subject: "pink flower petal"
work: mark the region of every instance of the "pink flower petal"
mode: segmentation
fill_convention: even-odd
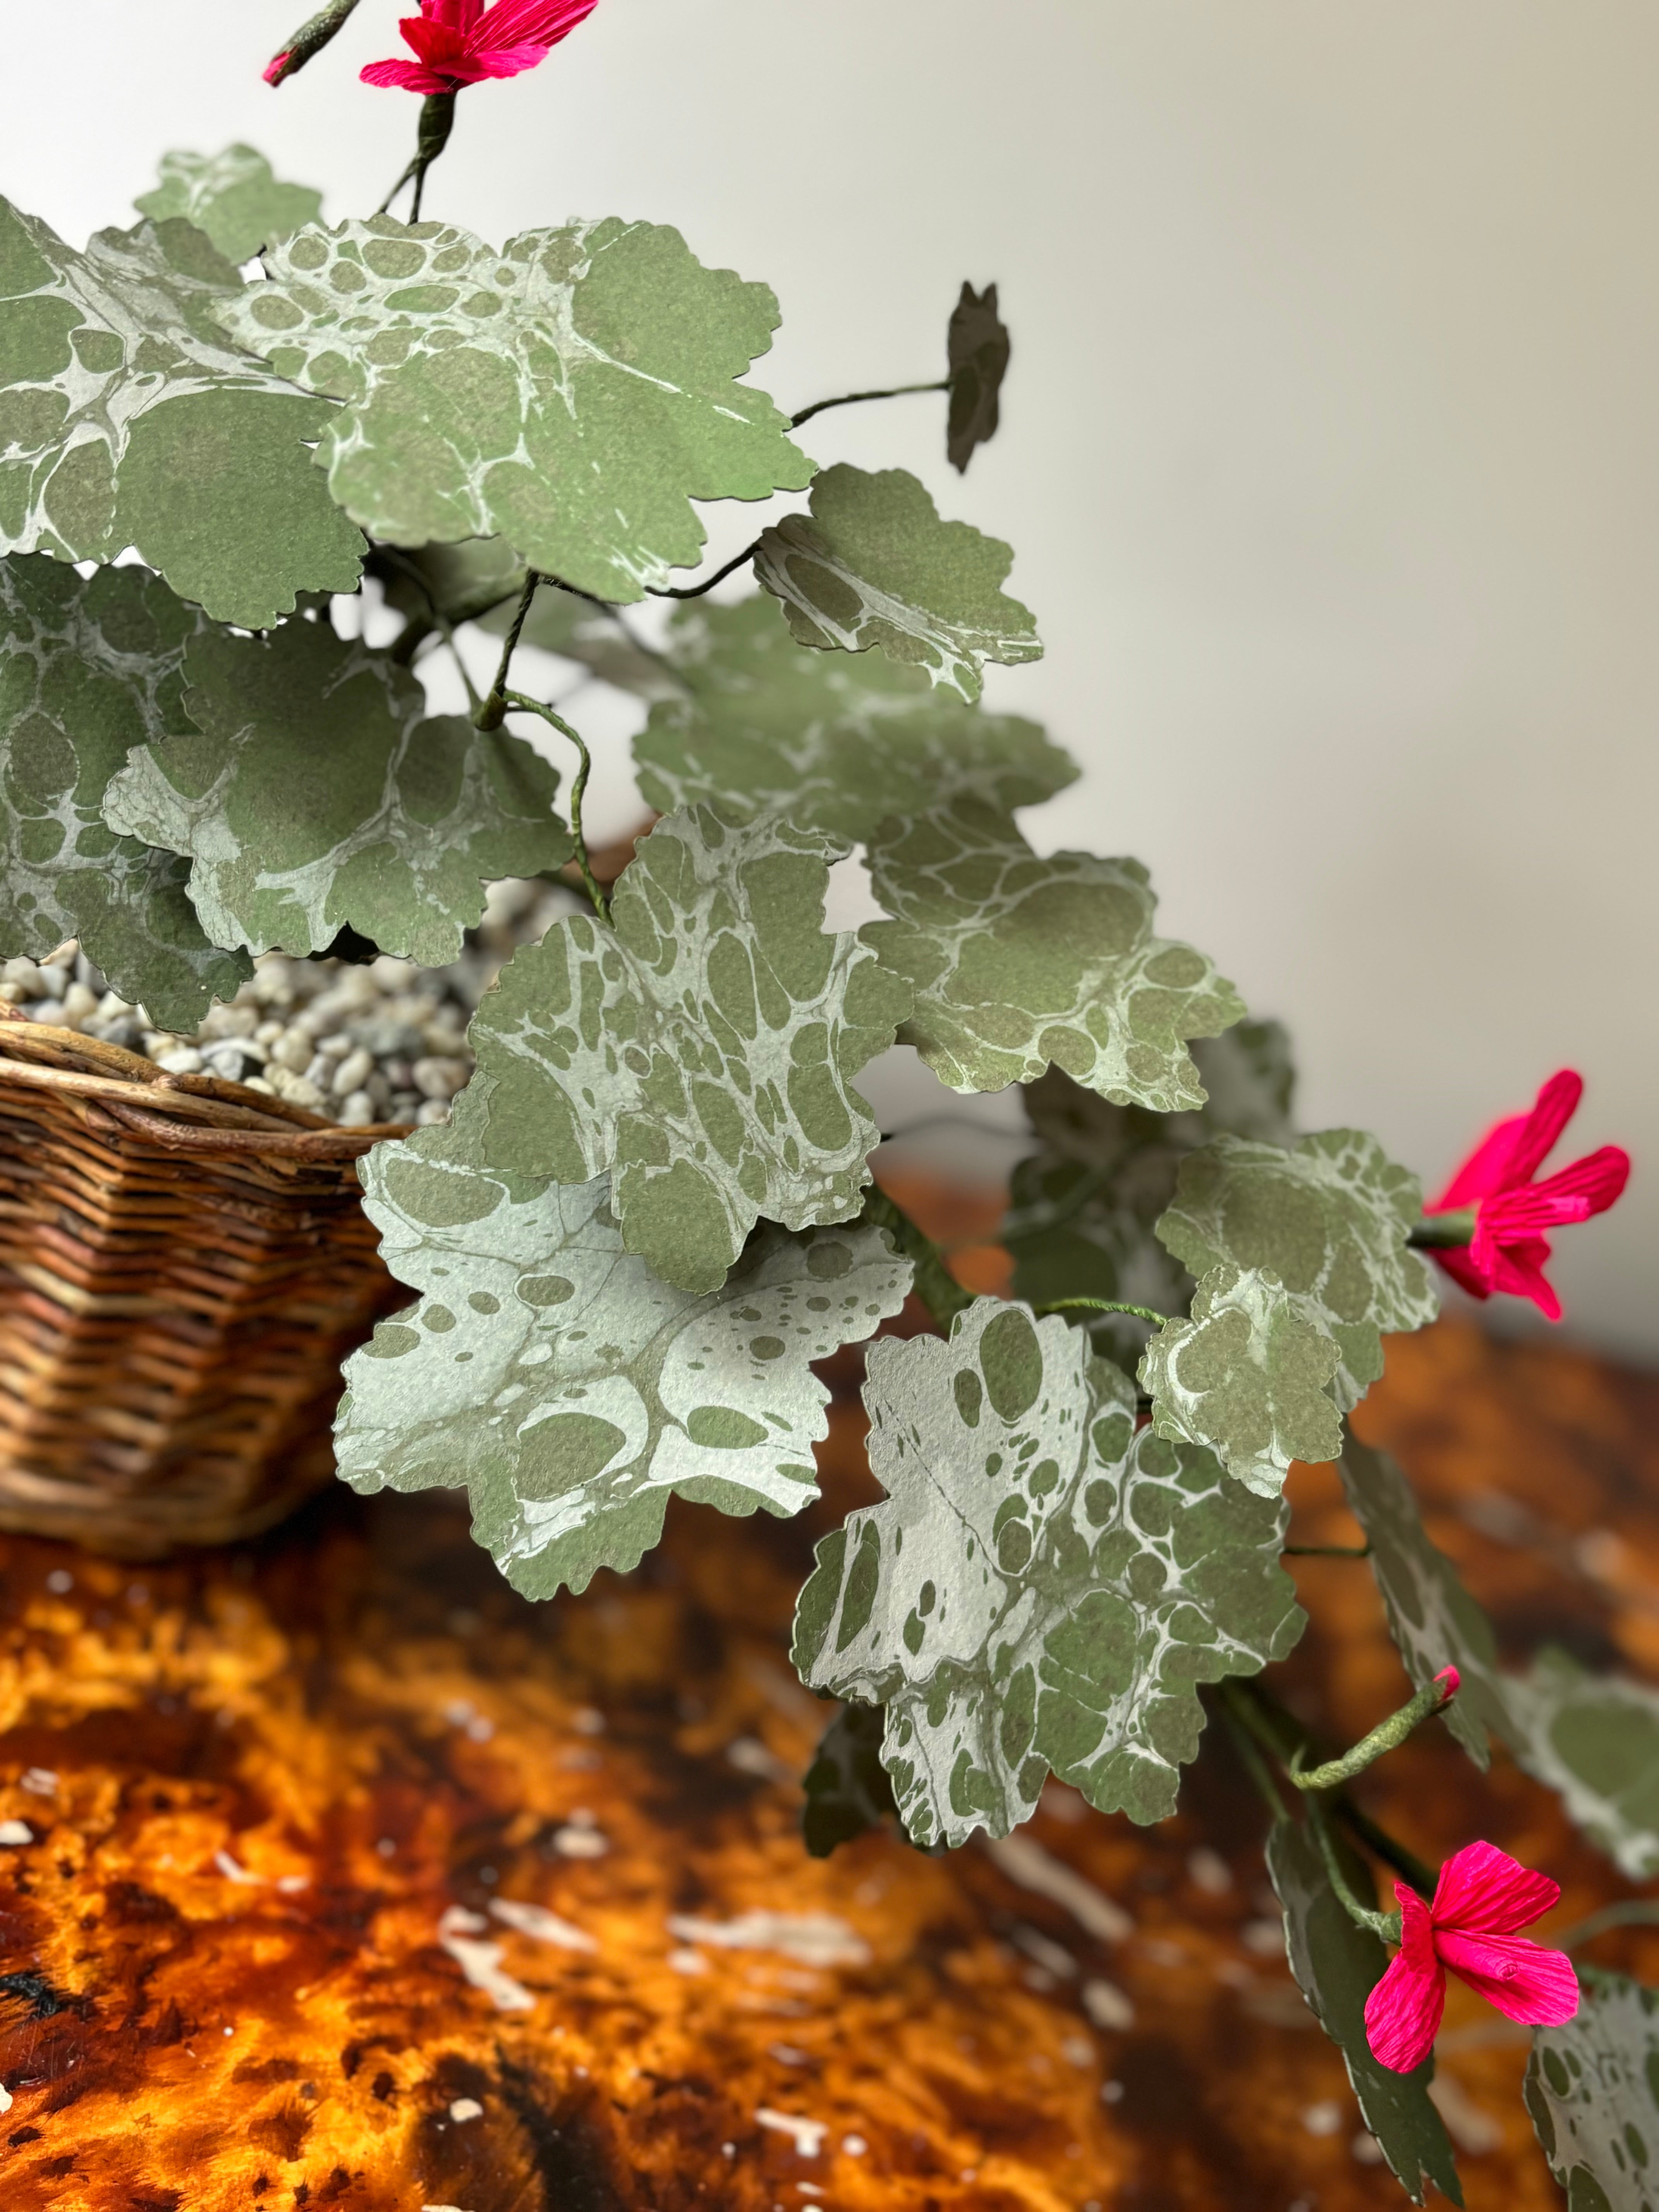
[[[1507,1177],[1511,1185],[1529,1181],[1561,1135],[1581,1101],[1583,1087],[1583,1078],[1574,1070],[1560,1070],[1543,1085],[1510,1159]]]
[[[1631,1156],[1620,1146],[1607,1146],[1582,1158],[1533,1187],[1534,1194],[1555,1199],[1581,1198],[1586,1204],[1588,1215],[1597,1214],[1608,1209],[1624,1192],[1631,1170]]]
[[[1397,1954],[1369,1995],[1364,2012],[1367,2038],[1373,2056],[1386,2068],[1401,2073],[1411,2072],[1425,2060],[1432,2047],[1443,2011],[1446,1978],[1437,1962],[1422,1970],[1403,1949]]]
[[[1529,1115],[1508,1118],[1493,1127],[1457,1170],[1440,1197],[1424,1210],[1431,1213],[1465,1209],[1506,1186],[1506,1177],[1514,1152],[1528,1126]]]
[[[426,94],[447,92],[453,88],[451,80],[416,64],[401,59],[391,59],[366,66],[360,73],[361,81],[372,85],[400,88]]]
[[[1491,1296],[1493,1285],[1490,1267],[1482,1265],[1471,1248],[1431,1249],[1427,1255],[1472,1297],[1484,1300]]]
[[[450,28],[464,38],[473,29],[483,11],[484,0],[421,0],[422,14],[428,21]]]
[[[1468,1933],[1449,1929],[1436,1932],[1436,1948],[1444,1965],[1507,2017],[1527,2025],[1559,2025],[1574,2017],[1579,2005],[1579,1987],[1571,1961],[1562,1953],[1546,1949],[1518,1936]]]
[[[1511,1935],[1537,1920],[1555,1905],[1561,1895],[1559,1885],[1546,1875],[1529,1869],[1489,1842],[1479,1841],[1460,1849],[1441,1869],[1431,1912],[1437,1948],[1443,1931],[1449,1927],[1465,1934]]]
[[[536,45],[546,49],[561,41],[590,14],[598,0],[497,0],[484,15],[477,44],[492,51],[521,44]]]
[[[521,45],[498,48],[494,46],[476,49],[470,58],[470,67],[481,78],[507,78],[536,66],[545,58],[550,49],[545,46]]]

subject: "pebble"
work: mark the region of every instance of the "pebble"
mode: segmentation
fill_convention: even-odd
[[[517,945],[537,941],[556,921],[584,908],[563,887],[514,880],[492,885],[480,928],[469,933],[460,959],[443,969],[427,969],[395,956],[381,955],[365,965],[269,954],[256,958],[254,975],[231,1002],[212,1006],[193,1036],[157,1030],[140,1009],[122,999],[72,942],[42,961],[20,957],[0,963],[0,997],[36,1021],[69,1029],[145,1054],[167,1073],[205,1073],[356,1127],[386,1121],[428,1126],[445,1121],[473,1068],[465,1030],[479,999]]]

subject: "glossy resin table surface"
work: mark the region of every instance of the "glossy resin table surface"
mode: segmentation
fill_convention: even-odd
[[[21,1539],[0,1553],[0,2204],[9,2212],[422,2211],[733,2212],[1071,2212],[1117,2207],[1322,2212],[1406,2202],[1369,2153],[1341,2066],[1290,1984],[1258,1855],[1263,1818],[1218,1730],[1209,1730],[1177,1819],[1142,1832],[1054,1787],[1018,1845],[933,1859],[874,1835],[818,1863],[802,1853],[797,1782],[825,1713],[793,1680],[785,1648],[790,1600],[814,1537],[867,1493],[850,1395],[824,1454],[827,1504],[789,1526],[675,1509],[665,1551],[634,1576],[538,1607],[501,1584],[450,1495],[358,1502],[342,1490],[261,1544],[142,1571]],[[1506,1350],[1449,1324],[1390,1346],[1390,1375],[1363,1421],[1417,1476],[1436,1534],[1494,1612],[1514,1654],[1547,1639],[1659,1674],[1659,1385],[1556,1350]],[[1626,1888],[1540,1790],[1501,1759],[1485,1782],[1438,1729],[1367,1778],[1364,1802],[1431,1858],[1484,1833],[1564,1881],[1559,1925]],[[1473,2207],[1520,2212],[1559,2204],[1518,2101],[1527,2039],[1454,1987],[1439,2087]],[[1346,1740],[1398,1702],[1402,1680],[1363,1563],[1297,1561],[1316,1626],[1281,1678],[1303,1717]],[[1293,1477],[1299,1541],[1354,1540],[1328,1468]],[[1633,1934],[1603,1938],[1594,1955],[1659,1972],[1659,1944]]]

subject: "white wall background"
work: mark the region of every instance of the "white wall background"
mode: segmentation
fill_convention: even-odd
[[[935,400],[830,415],[806,439],[819,458],[916,467],[944,506],[1017,545],[1012,588],[1037,611],[1050,650],[1036,670],[994,673],[991,702],[1043,716],[1085,763],[1087,783],[1025,821],[1037,841],[1140,854],[1163,890],[1163,925],[1213,950],[1257,1009],[1281,1012],[1299,1037],[1307,1122],[1364,1121],[1434,1181],[1474,1134],[1559,1064],[1577,1064],[1591,1086],[1573,1150],[1618,1138],[1638,1154],[1638,1182],[1618,1213],[1564,1238],[1558,1271],[1576,1333],[1651,1353],[1659,1348],[1659,1136],[1654,845],[1659,815],[1659,298],[1654,279],[1659,11],[1630,0],[608,0],[538,74],[468,94],[427,209],[495,236],[580,211],[672,221],[702,257],[774,284],[787,325],[757,380],[790,408],[837,390],[938,373],[943,321],[961,277],[998,278],[1018,347],[1001,436],[962,483],[943,465]],[[365,0],[346,36],[276,94],[258,76],[307,0],[90,0],[40,10],[13,3],[5,22],[9,101],[0,187],[72,237],[122,221],[162,149],[252,139],[289,175],[326,187],[333,216],[373,206],[410,149],[416,101],[355,82],[362,62],[398,51],[393,0]],[[711,554],[745,542],[755,510],[713,510]]]

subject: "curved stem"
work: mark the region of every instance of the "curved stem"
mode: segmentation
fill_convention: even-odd
[[[1399,1942],[1402,1917],[1398,1911],[1385,1915],[1363,1905],[1351,1890],[1319,1799],[1310,1798],[1308,1808],[1310,1822],[1333,1890],[1352,1921],[1388,1942]]]
[[[428,94],[422,102],[418,126],[416,152],[376,211],[385,214],[400,191],[412,178],[414,185],[410,222],[419,222],[426,173],[447,147],[453,125],[456,94],[453,92]]]
[[[504,695],[504,708],[533,713],[547,721],[576,747],[580,762],[569,793],[570,827],[576,862],[584,886],[599,919],[609,926],[611,919],[610,902],[592,869],[582,825],[582,805],[591,770],[591,757],[585,742],[574,727],[554,708],[526,695],[510,691]]]
[[[1307,1731],[1298,1721],[1258,1682],[1237,1684],[1234,1710],[1273,1759],[1287,1768],[1299,1749],[1304,1756],[1311,1743]],[[1432,1895],[1437,1882],[1435,1872],[1352,1802],[1344,1790],[1330,1793],[1331,1808],[1359,1840],[1426,1898]]]
[[[1087,1310],[1104,1314],[1122,1314],[1142,1319],[1159,1326],[1166,1325],[1173,1317],[1155,1310],[1137,1304],[1086,1297],[1074,1297],[1048,1302],[1034,1310],[1044,1314],[1073,1309]]]
[[[1304,1765],[1307,1747],[1298,1746],[1288,1764],[1289,1779],[1304,1792],[1328,1790],[1353,1778],[1386,1753],[1400,1747],[1423,1721],[1436,1712],[1455,1693],[1457,1683],[1455,1671],[1449,1684],[1438,1675],[1396,1711],[1377,1725],[1346,1753],[1309,1770]]]
[[[477,726],[482,730],[499,728],[507,709],[507,696],[506,688],[514,655],[541,578],[532,568],[527,573],[513,621],[507,635],[489,694],[473,718]],[[536,702],[528,702],[530,711],[544,711]]]
[[[705,594],[741,567],[751,560],[759,549],[760,540],[757,538],[708,577],[696,586],[682,587],[647,587],[649,595],[679,599],[690,599]]]
[[[834,408],[918,393],[950,392],[951,380],[947,377],[937,380],[878,390],[858,392],[822,400],[799,410],[791,418],[791,428],[798,428],[818,414]]]
[[[1247,1713],[1241,1711],[1243,1698],[1237,1681],[1224,1678],[1217,1687],[1222,1714],[1243,1764],[1269,1809],[1275,1823],[1285,1821],[1288,1816],[1270,1769],[1261,1755]]]
[[[1281,1557],[1315,1557],[1364,1559],[1371,1556],[1371,1546],[1367,1543],[1360,1546],[1329,1546],[1287,1544],[1281,1547]]]

